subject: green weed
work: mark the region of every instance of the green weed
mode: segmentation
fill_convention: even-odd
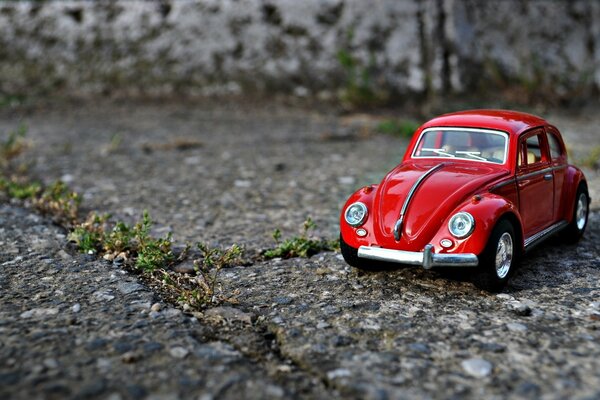
[[[74,227],[68,236],[68,240],[75,243],[81,252],[89,254],[93,254],[102,252],[104,246],[106,223],[110,217],[108,214],[104,215],[98,215],[92,212],[84,222]]]
[[[26,97],[22,95],[13,95],[3,94],[5,95],[0,95],[0,108],[18,106],[24,103],[26,99]]]
[[[155,238],[150,235],[150,231],[152,224],[150,217],[147,211],[143,211],[142,221],[133,227],[133,238],[137,245],[135,249],[137,254],[136,263],[136,267],[144,270],[151,271],[159,267],[171,264],[175,258],[172,251],[172,234],[169,232],[165,238]],[[124,227],[119,230],[125,233],[124,237],[127,238],[126,233],[130,230]]]
[[[132,250],[135,233],[134,228],[121,221],[117,221],[112,230],[107,234],[105,234],[102,242],[103,250],[108,253],[116,254],[117,255],[124,252],[126,253]]]
[[[176,260],[172,250],[172,236],[170,232],[165,238],[155,238],[150,235],[152,222],[148,212],[144,211],[141,221],[133,226],[128,225],[121,221],[117,221],[111,230],[107,231],[106,225],[110,215],[100,216],[92,213],[85,222],[75,227],[69,236],[69,240],[75,243],[81,252],[90,253],[100,253],[108,259],[113,259],[120,255],[127,259],[133,259],[135,267],[145,271],[153,271],[158,268],[169,266]]]
[[[203,243],[197,243],[197,249],[202,253],[202,258],[194,262],[195,268],[199,279],[195,279],[199,288],[193,290],[188,293],[188,298],[186,302],[191,305],[202,305],[221,301],[225,298],[219,293],[222,293],[222,288],[218,287],[218,276],[221,270],[225,267],[234,265],[242,262],[241,258],[243,253],[243,248],[236,244],[226,249],[217,248],[211,247]]]
[[[281,232],[277,228],[273,233],[273,237],[277,245],[275,248],[266,250],[263,254],[266,259],[279,258],[287,258],[300,257],[307,258],[322,251],[331,251],[336,250],[337,241],[330,241],[322,239],[309,238],[309,231],[316,228],[316,225],[309,216],[303,224],[302,232],[300,236],[295,236],[281,241]]]
[[[76,224],[78,219],[78,212],[81,201],[81,198],[79,194],[69,189],[65,183],[61,181],[57,181],[42,191],[41,195],[33,199],[33,203],[34,207],[44,214],[51,215],[55,220],[68,226],[72,226]]]
[[[344,71],[346,82],[341,94],[341,100],[346,103],[354,107],[359,107],[370,106],[377,102],[378,98],[377,94],[374,89],[369,68],[361,66],[358,60],[348,50],[340,50],[337,54],[338,61]]]
[[[412,120],[386,119],[388,120],[381,121],[376,127],[377,132],[394,136],[406,138],[410,138],[417,129],[420,124]]]
[[[24,139],[27,131],[27,125],[21,124],[16,130],[9,132],[5,140],[0,141],[0,165],[3,169],[7,168],[9,163],[26,149],[27,145]]]
[[[41,189],[41,185],[36,182],[20,182],[14,179],[8,179],[0,176],[0,190],[5,191],[9,197],[18,199],[23,200],[33,198],[39,193]]]
[[[55,221],[69,230],[68,240],[74,243],[81,252],[98,255],[108,260],[113,260],[118,257],[123,258],[125,267],[131,267],[140,272],[142,277],[160,285],[172,299],[178,299],[189,307],[199,309],[215,303],[235,300],[224,296],[218,278],[220,270],[229,265],[240,263],[243,250],[240,246],[234,245],[227,249],[213,248],[198,242],[197,247],[203,257],[195,262],[196,275],[179,274],[166,268],[188,257],[189,244],[176,258],[172,248],[172,237],[171,232],[163,238],[156,238],[151,235],[152,221],[147,211],[143,213],[141,221],[133,225],[120,221],[111,224],[109,214],[101,215],[92,212],[82,223],[78,215],[81,197],[63,182],[59,181],[45,188],[40,184],[21,176],[22,172],[12,164],[13,160],[23,152],[27,145],[23,140],[26,130],[22,125],[18,130],[10,133],[6,139],[0,142],[0,191],[5,192],[8,197],[29,201],[32,206],[40,212],[52,216]],[[113,149],[119,146],[120,137],[114,136],[111,144]]]
[[[591,148],[590,153],[586,156],[586,157],[579,161],[579,164],[585,167],[592,169],[596,169],[600,168],[600,146],[598,145],[597,145]]]

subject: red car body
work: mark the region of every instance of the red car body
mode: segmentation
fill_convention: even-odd
[[[568,163],[566,150],[560,132],[543,119],[526,113],[498,110],[475,110],[447,114],[428,121],[415,132],[401,163],[386,175],[380,183],[362,188],[350,196],[343,209],[340,222],[342,249],[347,262],[357,265],[368,259],[434,266],[467,266],[484,268],[482,259],[494,230],[500,221],[512,225],[511,244],[514,258],[549,236],[566,228],[579,239],[587,223],[589,200],[585,178],[581,170]],[[460,212],[472,215],[474,227],[466,237],[457,237],[450,232],[450,219]],[[349,207],[358,202],[366,206],[366,214],[361,224],[352,227],[346,217]],[[491,291],[505,285],[508,276],[493,285],[482,285]],[[584,193],[580,199],[584,204],[578,209],[578,192]],[[450,140],[465,145],[460,151]],[[585,214],[583,226],[575,220]]]

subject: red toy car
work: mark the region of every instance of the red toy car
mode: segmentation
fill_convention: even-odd
[[[552,235],[561,231],[566,242],[576,242],[583,235],[587,222],[590,201],[585,175],[577,168],[568,164],[566,150],[558,129],[539,117],[519,112],[496,110],[475,110],[447,114],[430,120],[415,132],[401,163],[385,176],[381,183],[364,187],[350,196],[341,213],[341,248],[344,258],[350,265],[366,269],[373,266],[372,260],[418,265],[428,269],[434,267],[475,267],[474,283],[487,291],[498,291],[506,284],[522,254]]]

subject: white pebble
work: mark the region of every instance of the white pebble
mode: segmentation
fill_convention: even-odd
[[[189,351],[183,347],[177,346],[178,347],[174,347],[170,348],[169,353],[170,353],[172,357],[176,358],[181,359],[185,358],[189,353]]]
[[[522,332],[527,331],[527,326],[523,324],[519,323],[509,323],[505,326],[511,331],[517,332],[518,331]]]
[[[479,358],[473,358],[466,360],[462,361],[461,365],[465,372],[470,375],[477,378],[482,378],[487,376],[491,373],[492,369],[492,365],[489,361]]]

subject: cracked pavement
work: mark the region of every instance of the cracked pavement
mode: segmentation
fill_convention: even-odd
[[[199,313],[187,313],[166,302],[136,277],[104,261],[70,252],[63,230],[46,219],[9,201],[0,206],[0,398],[363,398],[376,399],[417,398],[598,398],[600,394],[600,286],[600,215],[597,210],[598,174],[587,170],[594,210],[582,243],[567,247],[554,238],[525,257],[507,289],[499,295],[490,295],[455,277],[416,268],[396,268],[367,274],[348,267],[336,252],[324,252],[307,259],[271,260],[222,270],[221,279],[225,292],[236,296],[239,304],[227,304]],[[367,134],[368,116],[341,117],[332,113],[272,105],[265,108],[246,104],[102,103],[0,110],[0,128],[3,133],[25,121],[32,146],[25,155],[33,175],[48,183],[60,178],[84,196],[84,207],[133,222],[146,208],[156,222],[155,234],[173,231],[176,243],[203,240],[215,245],[243,244],[254,254],[272,245],[271,231],[280,227],[284,237],[297,233],[309,214],[318,225],[315,235],[336,238],[339,207],[355,188],[378,180],[399,161],[406,143],[403,139]],[[575,159],[582,158],[597,139],[593,121],[572,115],[545,116],[562,131]]]

